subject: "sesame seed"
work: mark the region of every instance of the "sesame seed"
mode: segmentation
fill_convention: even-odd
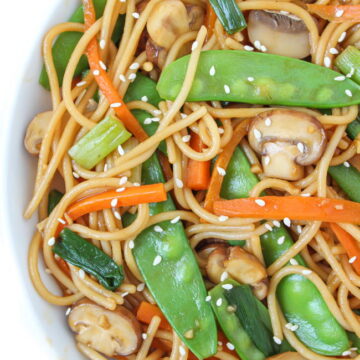
[[[153,117],[152,120],[152,122],[159,122],[160,120],[160,118],[158,117]]]
[[[124,187],[119,187],[121,188],[117,188],[116,191],[117,192],[119,193],[124,191],[126,188]]]
[[[254,49],[252,46],[246,45],[244,46],[244,50],[249,51],[253,51]]]
[[[157,109],[158,110],[154,110],[153,113],[155,115],[161,115],[162,113],[162,111]]]
[[[343,81],[347,78],[343,75],[341,75],[336,77],[333,79],[336,81]]]
[[[154,227],[154,231],[158,233],[162,233],[164,231],[161,226],[157,225]]]
[[[96,76],[100,75],[100,71],[96,69],[96,70],[93,71],[93,75]]]
[[[81,279],[85,279],[85,273],[83,269],[79,269],[79,270],[78,274]]]
[[[346,76],[347,78],[351,78],[354,74],[355,72],[355,68],[351,67],[350,71]]]
[[[270,161],[270,156],[266,156],[263,158],[264,164],[265,165],[269,165]]]
[[[146,96],[142,96],[141,99],[143,102],[148,102],[148,97]]]
[[[214,66],[211,66],[210,70],[209,71],[210,76],[214,76],[216,72],[216,70]]]
[[[125,292],[121,294],[122,297],[126,297],[129,293],[130,292]]]
[[[331,54],[335,55],[339,53],[339,51],[335,48],[330,48],[329,51]]]
[[[351,355],[351,351],[349,350],[347,350],[343,352],[342,355],[342,356],[346,356]]]
[[[223,128],[219,127],[218,130],[219,134],[224,134],[225,130]]]
[[[128,77],[129,80],[135,80],[135,79],[137,75],[135,73],[131,73]]]
[[[358,347],[353,347],[349,349],[352,351],[357,351],[358,349]]]
[[[184,185],[182,180],[178,178],[175,178],[175,183],[178,188],[183,188]]]
[[[184,356],[185,354],[186,356],[186,351],[184,347],[183,346],[179,346],[179,351],[180,355]]]
[[[134,186],[138,187],[139,185],[140,187],[140,183],[136,182],[134,182],[133,185]]]
[[[220,280],[221,282],[226,280],[228,278],[228,274],[226,271],[222,273],[220,277]]]
[[[182,137],[183,142],[187,143],[188,142],[190,141],[191,137],[191,135],[186,135]]]
[[[325,67],[330,67],[331,65],[331,59],[329,57],[325,57],[324,59],[324,63]]]
[[[339,9],[337,9],[335,13],[335,17],[341,17],[343,15],[344,11],[345,10]]]
[[[73,171],[72,173],[74,178],[79,179],[80,177],[80,176],[77,172]]]
[[[99,43],[101,49],[104,49],[106,46],[106,41],[103,39],[101,39]]]
[[[233,286],[232,284],[226,284],[222,285],[222,288],[226,290],[230,290],[234,287]]]
[[[273,339],[276,344],[280,345],[282,342],[283,341],[279,338],[275,336],[274,335]]]
[[[51,246],[53,246],[55,243],[55,237],[51,237],[48,241],[48,245]]]
[[[60,256],[57,254],[55,254],[54,257],[57,261],[58,260],[60,259]]]
[[[140,15],[139,13],[135,12],[133,12],[132,15],[135,19],[139,19]]]
[[[113,103],[109,106],[112,108],[117,108],[121,106],[122,104],[119,102],[115,102],[117,103]]]
[[[342,164],[346,167],[349,168],[351,166],[349,162],[346,161]]]
[[[253,131],[254,135],[254,137],[258,140],[260,140],[262,136],[262,134],[259,130],[255,128]]]
[[[292,226],[291,225],[291,220],[287,217],[286,216],[283,220],[284,224],[288,227]]]
[[[108,69],[107,68],[103,61],[100,60],[99,63],[100,67],[104,70]]]
[[[353,95],[350,89],[346,89],[345,92],[346,95],[350,97],[354,96]]]
[[[266,52],[267,50],[266,46],[265,45],[261,45],[260,49],[262,52]]]
[[[226,174],[226,170],[224,168],[217,166],[217,171],[220,176],[225,176]]]
[[[129,247],[130,249],[134,249],[135,245],[134,240],[130,240],[129,243]]]
[[[287,15],[290,13],[287,11],[282,10],[281,9],[280,14]]]
[[[222,305],[222,298],[218,298],[220,299],[217,299],[216,303],[216,307],[217,305],[218,307]]]
[[[122,176],[124,177],[121,177],[119,181],[119,185],[125,185],[127,183],[128,179],[128,177],[126,176]]]
[[[184,119],[187,117],[187,114],[181,113],[180,114],[181,118]]]
[[[343,210],[344,209],[343,205],[339,204],[337,205],[335,205],[335,209],[338,210]]]
[[[259,50],[261,50],[261,44],[259,40],[255,40],[254,43],[255,48]]]
[[[137,290],[138,292],[142,292],[145,288],[145,283],[141,283],[137,285]]]
[[[272,122],[270,118],[266,118],[265,121],[265,125],[269,127],[270,125],[271,127]]]
[[[246,79],[250,82],[253,82],[254,81],[254,77],[249,77]]]
[[[65,313],[66,317],[67,316],[70,314],[71,310],[70,306],[69,309],[68,307]]]
[[[300,196],[305,197],[309,197],[312,195],[309,193],[303,193],[301,194],[300,195]]]
[[[218,341],[218,345],[221,346],[223,345],[222,341]]]
[[[173,225],[174,224],[177,223],[180,219],[182,217],[178,216],[176,217],[170,221]]]
[[[297,225],[297,227],[296,228],[298,233],[301,234],[302,232],[302,226],[301,225]]]
[[[307,269],[305,270],[303,270],[302,273],[304,275],[309,275],[313,272],[311,270]]]
[[[285,236],[281,236],[277,241],[278,244],[281,245],[283,244],[285,240]]]
[[[108,166],[107,162],[104,166],[104,172],[106,172],[108,170]]]
[[[155,266],[159,264],[160,264],[161,260],[162,262],[162,257],[159,255],[158,255],[154,258],[153,265],[154,266]]]
[[[147,118],[144,120],[144,124],[147,125],[151,124],[152,122],[152,118]]]
[[[122,73],[121,75],[120,73],[119,78],[122,82],[126,82],[126,79],[124,75]]]
[[[230,87],[229,86],[225,84],[224,86],[224,90],[226,94],[229,94],[230,92]]]
[[[77,87],[81,87],[87,84],[87,82],[85,81],[81,81],[76,84]]]
[[[127,1],[125,0],[120,0],[121,3],[125,3]]]
[[[119,154],[122,156],[126,153],[125,152],[121,145],[119,145],[117,149]]]
[[[261,199],[256,199],[255,202],[256,204],[262,207],[266,205],[265,201]]]
[[[351,264],[355,262],[357,258],[358,257],[354,256],[349,259],[349,263]]]
[[[56,220],[60,223],[65,225],[66,223],[66,221],[64,219],[60,218],[59,218]]]
[[[303,143],[299,142],[298,144],[297,142],[297,147],[300,152],[303,153],[304,153],[305,149],[305,147]]]
[[[129,69],[133,70],[137,70],[140,66],[140,64],[136,62],[135,62],[131,64],[129,68]]]
[[[209,294],[207,297],[206,295],[205,301],[207,302],[211,301],[211,297]]]
[[[273,229],[271,225],[267,223],[264,225],[267,230],[272,231]]]
[[[235,347],[232,343],[228,342],[226,345],[229,350],[234,350],[235,348]]]
[[[298,265],[298,264],[297,260],[292,258],[293,259],[289,259],[291,260],[289,261],[291,265]]]
[[[116,206],[117,208],[118,200],[119,199],[115,198],[113,200],[112,198],[110,205],[111,203],[111,207],[115,208]]]
[[[198,42],[196,41],[195,40],[192,44],[191,50],[194,51],[198,46]]]
[[[339,44],[340,43],[345,40],[347,33],[345,32],[343,32],[340,36],[338,40]]]
[[[116,219],[121,220],[121,215],[118,211],[114,211],[113,213]]]
[[[143,340],[147,339],[147,334],[146,333],[142,333],[142,336]]]
[[[224,221],[228,220],[229,217],[224,215],[220,215],[218,218],[218,219],[220,222],[224,222]]]
[[[279,221],[275,220],[273,222],[274,226],[279,228],[281,225]]]

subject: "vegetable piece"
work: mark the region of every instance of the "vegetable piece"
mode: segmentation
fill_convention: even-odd
[[[86,299],[78,302],[72,308],[68,318],[70,329],[77,333],[76,340],[105,355],[111,357],[118,355],[126,356],[132,354],[137,351],[141,343],[141,328],[139,323],[131,312],[122,306],[117,306],[114,311],[110,311]]]
[[[346,131],[348,136],[353,140],[359,135],[360,131],[360,119],[359,115],[356,119],[349,124],[348,125]]]
[[[54,253],[58,255],[69,263],[76,266],[95,277],[99,282],[103,286],[107,289],[112,291],[118,288],[123,281],[124,275],[122,266],[115,263],[114,260],[94,245],[70,230],[70,229],[64,228],[60,234],[61,241],[56,243],[53,247]]]
[[[360,50],[354,46],[350,45],[339,55],[336,57],[335,64],[341,71],[343,73],[352,79],[360,85]],[[360,14],[360,9],[359,11],[359,16]],[[359,7],[360,8],[360,4]]]
[[[137,315],[136,315],[138,320],[146,324],[150,324],[151,321],[154,316],[156,316],[160,317],[161,321],[159,327],[163,329],[171,331],[171,327],[167,320],[161,311],[156,305],[148,303],[149,302],[142,301],[137,311]]]
[[[300,275],[291,275],[283,279],[278,286],[277,291],[277,297],[287,321],[299,326],[295,332],[298,338],[308,347],[318,353],[328,355],[340,355],[350,347],[348,339],[345,331],[340,325],[329,310],[320,293],[311,281]],[[230,187],[223,187],[221,194],[225,199],[231,199],[249,196],[249,192],[258,181],[255,175],[251,172],[249,163],[243,151],[237,151],[231,161],[224,180],[224,185],[228,182],[233,185]],[[293,241],[290,235],[281,223],[280,227],[274,226],[272,230],[266,233],[261,236],[261,243],[264,257],[267,267],[275,261],[291,248]],[[299,265],[306,266],[305,262],[299,254],[294,259]],[[242,177],[237,177],[237,173],[242,173]],[[237,172],[229,171],[236,168]]]
[[[298,353],[296,352],[286,352],[284,353],[272,356],[266,360],[307,360]]]
[[[346,166],[343,164],[335,166],[329,167],[328,172],[340,187],[352,201],[360,202],[360,172],[353,166],[349,164]]]
[[[312,220],[317,221],[340,222],[360,224],[360,204],[348,200],[324,198],[320,197],[284,196],[264,196],[266,197],[215,201],[214,206],[214,211],[216,215],[223,215],[233,217],[264,218],[276,219],[281,220],[287,217],[292,220]]]
[[[130,132],[140,141],[144,141],[148,136],[136,119],[129,110],[125,104],[122,98],[113,84],[107,72],[100,65],[101,61],[99,47],[96,38],[93,38],[90,42],[87,48],[87,55],[91,71],[96,74],[95,79],[98,84],[100,90],[107,99],[109,103],[114,109],[116,114]],[[92,0],[83,0],[85,19],[85,26],[87,30],[95,21],[95,12]]]
[[[205,25],[207,29],[207,39],[210,39],[214,32],[215,23],[217,18],[216,14],[211,5],[210,2],[207,2],[206,14],[205,21]]]
[[[257,153],[262,155],[262,163],[264,172],[267,177],[273,177],[288,180],[297,180],[303,177],[304,171],[304,166],[314,164],[322,155],[326,146],[326,136],[325,131],[322,125],[315,117],[298,111],[288,110],[274,110],[264,112],[256,116],[250,124],[248,138],[250,144]]]
[[[83,167],[89,170],[91,169],[112,152],[120,145],[129,139],[131,135],[125,128],[121,122],[114,116],[110,115],[100,122],[93,128],[74,145],[71,148],[68,152],[71,158]]]
[[[268,105],[299,106],[317,108],[341,107],[360,103],[360,86],[348,78],[340,82],[333,79],[341,74],[330,69],[301,60],[270,54],[237,50],[211,50],[202,52],[198,64],[197,70],[191,90],[186,101],[211,101],[216,100]],[[157,86],[160,96],[167,100],[174,100],[178,94],[183,83],[189,59],[189,56],[185,56],[168,65],[162,73]],[[216,76],[208,76],[212,65],[216,70]],[[350,90],[352,96],[349,96],[346,90]]]
[[[62,198],[64,194],[59,191],[55,189],[54,189],[50,191],[48,197],[48,215],[50,215],[54,208],[55,208]]]
[[[337,238],[346,251],[349,258],[353,260],[351,264],[359,276],[360,274],[360,250],[358,246],[357,241],[348,233],[335,223],[330,223],[330,227],[335,234]]]
[[[306,6],[310,12],[317,15],[323,19],[335,22],[353,21],[355,22],[360,20],[360,5],[328,5],[314,4],[310,4]]]
[[[210,180],[210,161],[198,161],[191,159],[189,159],[187,167],[187,172],[186,183],[189,188],[193,190],[207,190],[209,186]],[[202,152],[204,145],[201,140],[200,136],[192,132],[191,137],[190,144],[191,148],[198,152]]]
[[[148,228],[136,237],[133,253],[138,266],[147,285],[160,309],[180,338],[198,358],[202,359],[213,355],[217,350],[216,324],[209,304],[205,302],[206,290],[196,260],[190,247],[181,222],[172,223],[168,220]],[[142,165],[142,179],[147,185],[164,180],[158,160],[155,154]],[[156,204],[150,204],[150,216],[166,211],[171,211],[176,209],[169,195],[166,201]],[[123,216],[124,224],[129,224],[130,216]]]
[[[217,16],[217,17],[228,34],[233,34],[238,31],[245,29],[247,25],[244,16],[235,1],[236,0],[209,0],[210,3]]]
[[[310,55],[310,37],[308,29],[303,21],[292,14],[288,14],[276,11],[262,10],[253,10],[249,12],[248,27],[248,36],[253,45],[261,50],[263,45],[266,49],[266,52],[273,54],[292,57],[300,59],[305,58]],[[258,45],[259,41],[261,45]]]

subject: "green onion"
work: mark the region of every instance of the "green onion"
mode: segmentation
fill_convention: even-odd
[[[336,66],[346,75],[359,84],[360,84],[360,50],[354,46],[350,45],[339,55],[337,57],[335,61]]]
[[[123,268],[114,262],[114,260],[94,245],[70,230],[66,228],[60,233],[61,240],[54,245],[53,249],[54,253],[58,255],[63,259],[69,263],[80,268],[89,274],[94,276],[105,288],[112,291],[118,288],[124,279]]]
[[[83,137],[69,150],[69,154],[78,164],[87,169],[91,169],[120,145],[130,138],[131,134],[127,131],[122,123],[114,116],[109,116],[100,122]]]
[[[353,140],[359,135],[360,131],[360,118],[359,116],[349,124],[348,125],[346,131],[349,137]]]
[[[235,1],[236,0],[209,0],[211,5],[215,12],[219,20],[227,33],[232,34],[238,31],[245,29],[247,25],[244,16]]]
[[[50,215],[50,214],[60,201],[64,194],[59,191],[54,189],[50,191],[48,197],[48,215]]]

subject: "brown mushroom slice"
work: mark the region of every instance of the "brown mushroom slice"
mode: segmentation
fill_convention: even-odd
[[[114,311],[110,311],[88,300],[82,300],[74,305],[69,315],[68,320],[69,325],[72,330],[77,333],[76,340],[107,356],[111,357],[116,355],[120,355],[124,356],[132,354],[139,348],[141,341],[141,328],[139,323],[133,314],[128,310],[120,305]]]
[[[309,32],[304,22],[295,16],[290,14],[284,14],[280,12],[264,10],[253,10],[249,12],[248,27],[248,35],[251,42],[258,48],[257,42],[266,47],[266,52],[279,55],[302,59],[310,55],[310,37]]]
[[[314,164],[322,155],[325,149],[326,143],[326,136],[324,128],[318,120],[312,116],[298,111],[281,109],[264,112],[256,116],[250,124],[248,136],[249,144],[258,154],[262,155],[262,161],[264,174],[269,177],[273,177],[288,180],[297,180],[303,176],[303,166]]]
[[[186,4],[186,8],[188,16],[189,28],[190,31],[196,31],[200,29],[204,22],[205,14],[204,10],[201,6],[190,4]]]
[[[167,51],[165,48],[161,47],[154,42],[151,38],[149,38],[146,43],[146,47],[145,48],[146,52],[147,60],[161,69],[162,69],[165,63],[167,55]]]
[[[46,132],[52,116],[52,111],[48,111],[41,113],[37,114],[29,124],[25,135],[24,144],[28,152],[35,155],[39,154],[41,146],[41,144]]]

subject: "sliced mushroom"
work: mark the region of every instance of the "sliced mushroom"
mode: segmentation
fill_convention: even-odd
[[[298,353],[296,352],[287,352],[283,353],[269,357],[267,360],[306,360],[305,358]]]
[[[150,15],[147,24],[147,29],[150,36],[156,44],[168,50],[179,36],[189,31],[189,22],[187,10],[183,2],[179,0],[168,0],[159,3],[155,6]]]
[[[147,40],[146,45],[146,53],[148,61],[162,69],[165,63],[167,54],[167,50],[164,48],[157,45],[151,38]]]
[[[313,164],[319,159],[325,150],[326,142],[326,136],[324,128],[316,118],[307,114],[297,111],[296,110],[274,110],[261,113],[254,118],[250,125],[249,129],[248,138],[250,145],[257,153],[262,155],[262,162],[264,173],[267,177],[273,177],[288,180],[299,180],[303,175],[305,166]]]
[[[257,42],[265,46],[269,53],[302,59],[310,55],[310,39],[309,32],[304,22],[299,18],[293,15],[281,12],[262,10],[253,10],[249,12],[248,27],[248,35],[251,42],[258,48]]]
[[[204,10],[201,6],[189,4],[187,4],[186,7],[187,12],[188,16],[189,28],[190,31],[198,31],[204,22],[205,14]]]
[[[141,341],[141,328],[139,323],[133,314],[128,310],[120,305],[114,311],[110,311],[88,300],[82,300],[74,305],[69,315],[68,320],[69,325],[72,330],[77,333],[76,340],[109,357],[120,355],[124,356],[132,354],[139,348]]]
[[[29,124],[26,133],[24,141],[25,146],[28,152],[35,155],[39,154],[41,146],[41,144],[46,132],[52,116],[52,111],[49,111],[37,114]]]

